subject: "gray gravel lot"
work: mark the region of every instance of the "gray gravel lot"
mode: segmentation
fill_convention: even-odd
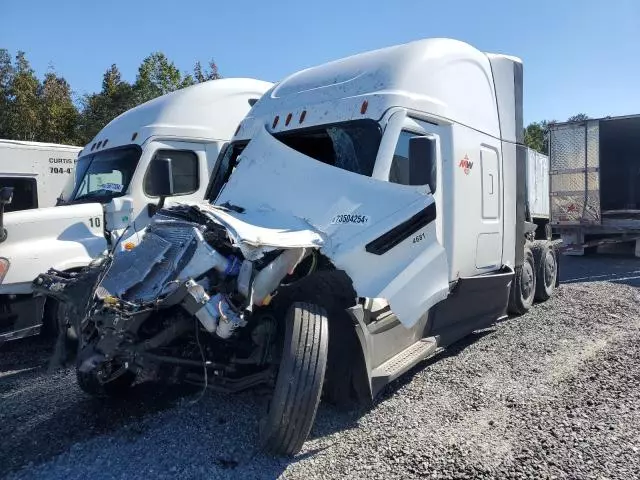
[[[0,475],[12,478],[299,478],[640,478],[640,260],[629,257],[597,256],[583,258],[564,257],[561,272],[564,283],[551,301],[535,306],[530,313],[476,333],[389,386],[371,410],[340,412],[321,404],[313,434],[300,455],[292,460],[268,458],[255,452],[256,422],[264,403],[258,391],[229,396],[208,392],[196,404],[197,390],[138,385],[129,400],[105,403],[88,398],[77,387],[73,370],[48,375],[44,372],[51,347],[43,339],[28,340],[0,346]]]

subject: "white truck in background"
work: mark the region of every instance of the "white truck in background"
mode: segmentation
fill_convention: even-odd
[[[13,187],[13,198],[11,203],[5,206],[5,212],[17,211],[55,206],[58,198],[65,187],[73,183],[75,167],[78,155],[82,148],[74,146],[26,141],[6,140],[0,139],[0,187]]]
[[[40,273],[52,267],[62,271],[73,271],[88,265],[91,260],[110,248],[133,248],[139,241],[138,232],[143,229],[160,204],[203,199],[220,150],[232,137],[238,125],[254,104],[272,84],[254,79],[231,78],[206,82],[162,96],[125,112],[106,125],[80,153],[77,162],[76,180],[71,191],[66,191],[64,205],[4,214],[2,229],[7,232],[7,237],[0,245],[0,342],[39,333],[44,322],[55,332],[64,313],[60,305],[33,294],[31,283]],[[159,196],[153,179],[158,169],[171,172],[171,192]],[[14,189],[13,203],[17,194]]]
[[[462,42],[448,39],[426,39],[353,56],[291,74],[263,96],[247,116],[221,156],[205,201],[164,208],[151,222],[141,243],[133,250],[105,257],[75,276],[53,271],[40,275],[33,284],[38,291],[74,305],[80,341],[77,368],[78,385],[98,397],[122,394],[142,375],[149,379],[194,381],[229,393],[260,384],[273,386],[273,397],[260,424],[260,447],[274,453],[291,455],[299,452],[313,424],[320,395],[337,402],[353,397],[367,402],[401,374],[470,333],[514,313],[525,313],[535,299],[543,301],[552,295],[558,278],[554,242],[533,239],[534,226],[527,203],[526,150],[523,144],[522,61],[511,56],[484,53]],[[160,193],[172,191],[166,175],[158,175]]]

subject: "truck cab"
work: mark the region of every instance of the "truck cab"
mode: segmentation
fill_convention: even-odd
[[[292,74],[270,89],[249,112],[220,158],[205,201],[164,208],[152,220],[142,241],[132,251],[105,257],[104,262],[72,278],[51,270],[36,280],[39,291],[60,298],[72,298],[81,308],[90,303],[90,314],[81,318],[78,381],[80,388],[95,396],[117,395],[130,387],[139,375],[164,380],[198,381],[224,391],[236,391],[263,383],[273,387],[273,395],[259,431],[261,448],[279,454],[297,454],[309,433],[321,395],[337,404],[352,397],[369,402],[386,384],[459,339],[508,315],[526,313],[534,299],[547,299],[555,286],[554,253],[544,239],[535,244],[526,191],[526,149],[522,143],[522,64],[518,58],[482,52],[465,43],[449,39],[427,39],[349,57]],[[166,180],[161,191],[170,191]]]
[[[78,153],[75,181],[66,185],[57,206],[22,212],[10,212],[4,215],[4,227],[8,236],[0,245],[0,259],[6,266],[0,274],[0,341],[38,333],[42,324],[45,298],[32,296],[31,283],[38,274],[50,267],[65,271],[73,271],[88,265],[91,260],[108,249],[130,249],[139,242],[139,235],[155,212],[159,204],[202,199],[219,153],[233,135],[240,121],[262,95],[273,84],[253,79],[234,78],[205,82],[157,98],[123,113],[108,124]],[[154,171],[159,166],[170,166],[171,191],[160,197],[155,190]]]

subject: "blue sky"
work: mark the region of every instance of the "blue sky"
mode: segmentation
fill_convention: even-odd
[[[525,67],[525,120],[562,119],[581,111],[593,117],[640,113],[640,0],[539,0],[532,2],[498,0],[494,1],[450,0],[324,0],[315,2],[276,0],[269,1],[215,0],[173,1],[115,0],[104,2],[80,1],[0,0],[0,46],[12,51],[24,50],[39,76],[51,65],[69,81],[77,94],[99,90],[104,69],[116,62],[127,80],[133,81],[140,61],[152,51],[162,51],[182,70],[190,69],[196,60],[206,61],[213,56],[224,76],[248,76],[274,81],[302,68],[356,53],[421,38],[443,36],[464,40],[485,51],[506,53],[522,57]]]

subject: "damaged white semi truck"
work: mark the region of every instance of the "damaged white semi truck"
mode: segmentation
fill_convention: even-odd
[[[64,310],[59,303],[34,294],[30,285],[38,275],[49,268],[70,272],[81,269],[106,250],[131,248],[139,242],[141,233],[157,209],[178,200],[199,200],[203,198],[220,151],[232,137],[240,122],[259,98],[273,85],[268,82],[243,78],[231,78],[201,83],[157,98],[125,112],[108,123],[79,154],[75,179],[64,196],[64,205],[2,214],[6,202],[11,196],[10,188],[3,189],[0,198],[0,232],[7,232],[0,236],[0,343],[38,333],[44,327],[56,333],[59,322],[65,322]],[[173,166],[169,189],[161,194],[156,188],[154,171],[168,163]]]
[[[527,214],[525,148],[522,144],[522,63],[513,57],[483,53],[464,43],[448,39],[427,39],[346,58],[293,74],[266,93],[247,116],[219,160],[205,201],[162,209],[153,219],[142,242],[134,250],[103,258],[99,264],[74,276],[51,271],[35,280],[38,290],[76,304],[81,342],[76,373],[80,387],[96,396],[115,395],[128,389],[144,371],[146,378],[192,381],[230,392],[261,384],[273,385],[273,397],[259,427],[261,447],[276,454],[296,454],[309,434],[321,395],[333,402],[369,401],[390,381],[457,340],[512,313],[525,313],[535,299],[545,300],[552,294],[557,282],[557,257],[551,241],[534,239],[535,226]],[[155,179],[168,193],[171,165]]]

